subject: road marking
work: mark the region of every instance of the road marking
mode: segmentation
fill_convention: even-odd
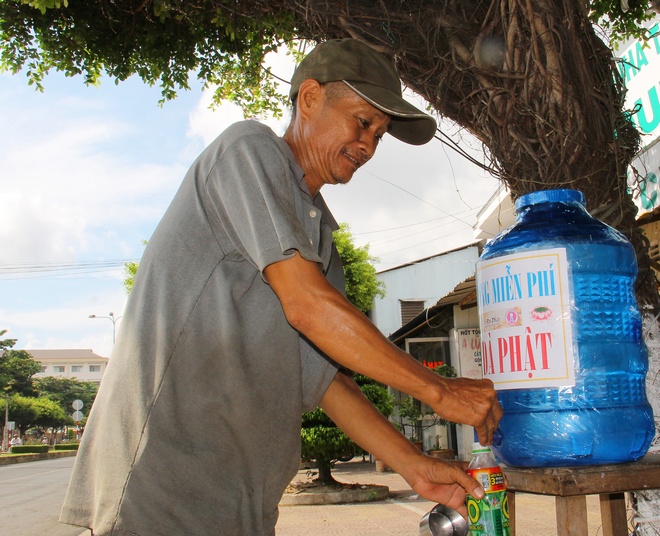
[[[57,472],[59,472],[63,469],[54,469],[56,470],[45,471],[47,472],[35,473],[31,474],[31,475],[19,477],[0,480],[0,483],[2,483],[22,480],[36,478],[34,477],[39,477],[47,474]]]
[[[426,515],[427,511],[414,506],[408,503],[403,502],[399,500],[393,499],[387,499],[387,502],[393,503],[393,504],[401,506],[405,508],[421,515]]]

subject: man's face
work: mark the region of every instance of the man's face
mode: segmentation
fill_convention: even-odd
[[[349,182],[356,170],[367,162],[373,155],[380,140],[389,128],[390,117],[367,102],[351,90],[347,88],[328,97],[327,89],[323,88],[324,94],[321,105],[310,117],[305,129],[305,142],[307,161],[306,178],[311,191],[315,192],[325,184],[344,184]]]

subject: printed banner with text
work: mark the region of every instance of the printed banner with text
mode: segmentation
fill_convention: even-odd
[[[552,387],[568,387],[574,385],[574,352],[572,330],[571,299],[565,248],[556,248],[514,254],[479,262],[477,269],[477,287],[480,319],[483,375],[494,382],[496,389],[510,389]]]

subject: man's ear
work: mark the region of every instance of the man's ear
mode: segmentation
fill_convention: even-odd
[[[325,97],[323,87],[316,79],[306,79],[300,85],[297,97],[297,114],[304,116],[321,109]]]

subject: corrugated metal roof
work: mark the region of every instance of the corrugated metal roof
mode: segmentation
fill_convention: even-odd
[[[431,309],[440,308],[447,305],[461,304],[462,307],[468,307],[476,304],[476,287],[475,276],[473,275],[457,285],[451,292],[442,298],[434,305],[429,308]]]

